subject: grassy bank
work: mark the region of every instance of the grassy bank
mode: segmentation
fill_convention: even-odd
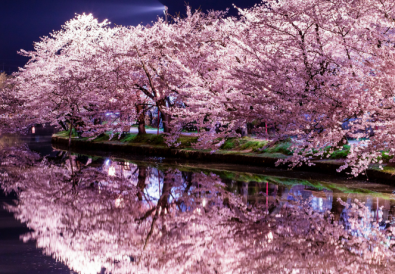
[[[197,142],[197,136],[182,136],[177,140],[181,144],[177,147],[169,147],[165,144],[163,136],[150,134],[140,136],[136,134],[127,134],[120,137],[116,135],[110,140],[110,134],[103,134],[90,142],[87,138],[73,138],[71,144],[71,149],[80,153],[95,153],[107,157],[111,155],[132,155],[150,157],[178,158],[184,161],[198,161],[208,163],[235,164],[240,165],[257,166],[276,167],[276,162],[280,159],[285,159],[293,153],[290,150],[291,143],[287,141],[278,143],[269,143],[265,140],[254,139],[249,137],[229,139],[216,151],[193,149],[193,143]],[[350,147],[346,145],[340,150],[335,151],[329,155],[329,159],[312,159],[313,166],[302,165],[298,170],[309,171],[321,173],[338,174],[337,169],[344,164],[343,159],[349,151]],[[395,169],[393,165],[383,164],[383,170],[380,169],[378,164],[374,164],[366,171],[366,175],[361,175],[361,179],[378,180],[381,182],[390,182],[392,185],[395,181]],[[55,148],[64,150],[68,149],[68,132],[60,132],[52,137],[52,141]],[[287,165],[282,165],[281,168],[287,168]],[[343,171],[341,174],[346,175]]]
[[[287,156],[292,155],[292,151],[290,150],[291,142],[288,141],[275,144],[272,146],[265,148],[270,142],[266,140],[255,139],[250,137],[243,137],[241,138],[233,138],[227,139],[223,145],[218,150],[224,153],[235,153],[262,154],[271,154]],[[164,140],[163,135],[159,134],[160,135],[150,134],[140,135],[129,133],[120,136],[116,133],[110,141],[110,133],[106,133],[99,136],[90,142],[95,143],[122,143],[126,145],[129,144],[138,144],[151,145],[159,147],[168,147]],[[180,144],[176,147],[179,149],[187,149],[194,150],[192,145],[198,141],[198,137],[194,136],[180,136],[176,142]],[[63,131],[53,135],[59,137],[68,138],[69,135],[69,131]],[[89,138],[78,138],[76,133],[73,131],[72,137],[82,141],[88,141]],[[205,152],[210,150],[201,150]]]
[[[262,155],[263,154],[267,156],[272,155],[277,157],[282,155],[282,158],[292,155],[291,145],[291,141],[289,140],[272,144],[269,141],[265,140],[248,137],[243,137],[241,138],[230,138],[225,141],[218,151],[222,153],[242,153]],[[151,145],[161,147],[167,147],[164,139],[162,135],[149,134],[143,135],[131,134],[131,133],[119,136],[115,134],[110,141],[110,132],[99,136],[91,142],[96,143],[102,142],[109,143],[138,144]],[[198,137],[194,136],[181,136],[176,142],[181,144],[176,148],[183,149],[189,149],[193,150],[193,144],[197,142]],[[350,150],[350,145],[344,145],[342,149],[336,150],[327,157],[328,152],[324,154],[326,159],[345,159]],[[68,137],[69,133],[68,131],[63,131],[56,134],[54,136],[64,137]],[[383,160],[389,160],[389,157],[383,153]],[[78,138],[78,140],[86,141],[90,138]],[[77,134],[73,132],[72,136],[76,138]],[[329,151],[329,147],[325,150]]]

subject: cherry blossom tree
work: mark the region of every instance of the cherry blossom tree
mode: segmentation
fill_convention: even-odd
[[[375,136],[365,143],[366,146],[354,146],[343,169],[350,165],[354,175],[361,173],[371,163],[376,162],[381,150],[389,150],[392,156],[392,123],[391,112],[394,97],[392,80],[393,54],[394,3],[390,1],[360,0],[355,1],[267,1],[248,10],[239,10],[242,17],[239,21],[228,21],[233,22],[229,52],[234,52],[233,56],[223,60],[227,63],[233,58],[230,69],[237,96],[238,109],[232,114],[245,118],[249,121],[253,119],[270,124],[276,129],[275,140],[293,136],[295,141],[294,154],[291,160],[294,166],[309,160],[310,155],[322,156],[327,146],[335,147],[344,145],[347,137],[369,137],[369,129],[374,129]],[[342,128],[342,123],[350,121],[348,128]]]
[[[46,122],[68,124],[72,128],[78,127],[92,138],[107,131],[123,133],[133,120],[139,123],[139,133],[144,134],[144,115],[150,109],[157,108],[163,119],[168,144],[177,146],[177,138],[185,125],[195,125],[199,130],[197,148],[217,149],[228,137],[240,136],[240,130],[248,123],[269,125],[272,131],[269,136],[266,128],[256,128],[260,136],[271,139],[275,142],[292,137],[294,155],[285,160],[296,166],[309,162],[314,157],[323,157],[347,142],[347,138],[369,138],[360,145],[353,145],[346,161],[340,170],[351,167],[353,176],[362,173],[372,163],[380,163],[381,151],[387,151],[390,156],[394,156],[393,133],[394,76],[394,4],[390,0],[310,1],[295,0],[291,1],[265,1],[250,9],[240,10],[240,18],[226,17],[226,12],[192,12],[188,7],[186,18],[174,17],[169,22],[160,18],[150,26],[120,27],[110,28],[107,21],[100,23],[90,15],[80,15],[66,23],[61,30],[35,44],[35,51],[21,53],[31,58],[28,64],[15,75],[12,88],[1,91],[2,127],[13,125],[17,128],[26,128],[29,124]],[[96,122],[108,112],[112,120],[105,123]]]
[[[197,11],[193,13],[187,7],[187,16],[183,18],[174,17],[171,24],[159,18],[152,26],[142,26],[123,28],[114,40],[113,53],[118,58],[124,58],[126,64],[124,68],[134,80],[128,91],[138,90],[146,101],[145,106],[158,108],[164,120],[164,131],[170,136],[169,143],[174,143],[182,126],[191,122],[202,124],[204,117],[210,117],[209,113],[198,112],[199,106],[208,110],[216,108],[215,101],[210,102],[210,92],[216,93],[214,89],[218,82],[213,75],[209,75],[211,71],[217,70],[214,57],[218,54],[218,49],[224,34],[219,32],[224,12],[212,12],[205,14]],[[206,121],[205,127],[216,128]],[[214,123],[219,123],[216,118]]]
[[[122,29],[117,37],[118,40],[113,44],[114,55],[122,57],[125,62],[124,70],[129,73],[129,77],[134,80],[129,87],[129,92],[137,93],[143,102],[138,105],[139,112],[151,107],[157,107],[161,113],[164,120],[164,128],[165,132],[169,132],[169,118],[171,114],[168,110],[171,106],[170,96],[176,96],[177,91],[171,88],[169,82],[171,83],[176,76],[172,72],[167,66],[167,55],[171,53],[169,46],[172,42],[172,29],[175,27],[168,24],[159,18],[156,23],[151,26],[144,27],[140,25],[136,27],[126,27]],[[129,104],[126,100],[124,103]]]
[[[232,94],[232,86],[227,77],[227,72],[219,61],[228,54],[227,47],[229,40],[228,28],[224,18],[227,12],[216,12],[212,11],[205,14],[197,11],[193,13],[187,8],[187,16],[184,20],[175,19],[173,43],[172,45],[174,54],[166,63],[167,67],[172,69],[174,74],[178,76],[177,81],[170,82],[177,91],[178,107],[171,109],[174,117],[172,122],[173,132],[173,139],[169,139],[171,143],[175,143],[177,135],[186,124],[193,122],[197,128],[202,129],[199,133],[199,139],[196,147],[209,147],[218,148],[221,143],[212,146],[212,141],[227,136],[235,136],[233,121],[229,112],[232,107]],[[227,125],[221,132],[217,130],[220,125]]]
[[[124,100],[123,90],[124,82],[119,80],[124,80],[123,75],[119,73],[119,64],[105,51],[118,29],[108,27],[109,22],[105,21],[100,23],[90,15],[78,15],[63,26],[62,30],[52,33],[50,37],[43,37],[40,42],[35,44],[35,50],[31,52],[21,51],[21,54],[31,58],[27,65],[16,74],[15,83],[15,96],[24,103],[19,108],[24,115],[34,118],[36,123],[50,122],[54,124],[68,122],[71,135],[72,128],[81,127],[87,131],[91,129],[96,130],[95,134],[99,134],[109,128],[114,127],[114,123],[101,124],[97,125],[93,124],[94,118],[114,110],[113,104],[118,100]],[[129,108],[128,112],[134,115],[136,110]],[[118,121],[115,126],[120,129],[123,125]],[[115,108],[119,111],[126,110]]]

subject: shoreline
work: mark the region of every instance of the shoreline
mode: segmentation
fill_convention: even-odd
[[[158,145],[151,145],[140,143],[125,143],[118,141],[89,141],[71,138],[71,149],[98,152],[103,156],[115,153],[119,153],[140,156],[141,155],[198,161],[206,163],[212,163],[235,164],[243,166],[268,167],[285,170],[288,169],[286,165],[275,166],[276,160],[288,158],[287,156],[279,153],[263,153],[263,154],[228,151],[217,151],[213,153],[209,151],[163,147]],[[294,168],[293,170],[319,173],[343,176],[347,175],[345,171],[339,172],[335,171],[343,164],[341,159],[337,160],[313,160],[314,166],[309,166],[305,165],[301,167]],[[384,169],[380,171],[378,168],[372,167],[367,170],[367,175],[361,175],[354,179],[373,181],[377,181],[389,183],[395,186],[395,168],[390,166],[383,165]],[[52,145],[57,149],[68,150],[68,138],[52,135]]]

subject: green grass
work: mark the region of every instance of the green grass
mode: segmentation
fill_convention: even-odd
[[[157,129],[157,127],[147,126],[144,127],[147,129]],[[138,125],[133,125],[130,127],[137,128],[138,128]],[[160,130],[162,130],[161,128]]]
[[[221,150],[250,150],[257,153],[278,153],[286,155],[292,155],[292,151],[290,149],[292,143],[288,140],[274,144],[274,145],[264,149],[263,148],[268,145],[269,141],[256,139],[249,137],[244,137],[242,138],[231,138],[227,139],[223,145],[221,146]]]
[[[71,131],[67,130],[69,131],[61,131],[55,134],[58,136],[63,137],[69,137],[69,132]],[[74,128],[72,130],[72,137],[76,137],[78,136]]]
[[[135,143],[142,144],[159,145],[166,146],[164,138],[162,134],[158,135],[150,134],[141,135],[133,134],[127,133],[129,134],[124,135],[118,140],[118,134],[114,135],[111,141],[119,141],[125,143],[131,143],[129,144]],[[198,137],[190,136],[182,136],[176,141],[181,143],[180,148],[188,148],[192,146],[192,144],[197,142]],[[109,141],[110,133],[108,132],[98,136],[93,142],[102,142]],[[61,137],[67,137],[62,133]]]
[[[343,148],[340,150],[336,150],[332,153],[330,154],[329,158],[332,159],[342,159],[346,158],[350,150],[351,145],[343,145]],[[329,148],[328,149],[329,151]]]
[[[120,141],[125,143],[134,142],[132,141],[136,138],[137,134],[126,134]]]
[[[222,144],[221,149],[226,150],[233,149],[235,148],[237,144],[235,143],[237,142],[236,138],[229,138],[231,139],[227,139],[223,145]]]
[[[132,143],[140,143],[156,145],[161,145],[166,146],[165,141],[163,135],[152,135],[154,134],[138,135],[128,134],[120,140],[123,142]],[[193,143],[197,142],[198,137],[186,136],[182,136],[176,141],[181,143],[179,147],[180,148],[184,148],[191,147]]]
[[[348,153],[349,154],[351,146],[349,145],[344,145],[342,149],[340,150],[336,150],[332,153],[330,154],[329,159],[343,159],[347,158]],[[385,163],[387,163],[394,157],[389,155],[388,156],[388,151],[381,151],[381,156],[377,158],[379,159],[377,160],[381,160]],[[325,150],[329,151],[329,147]]]
[[[273,144],[269,144],[269,141],[257,139],[250,137],[244,137],[240,138],[228,138],[220,148],[218,153],[243,154],[255,155],[258,154],[262,156],[269,157],[274,156],[280,158],[286,157],[293,154],[291,149],[292,143],[290,139],[279,142]],[[111,141],[119,141],[128,144],[128,143],[145,144],[167,147],[163,135],[150,134],[140,135],[128,133],[128,134],[122,136],[122,138],[118,139],[118,134],[114,135]],[[327,157],[330,147],[326,147],[323,159],[329,159],[333,160],[340,159],[345,159],[350,151],[350,145],[344,145],[342,149],[338,149],[334,151]],[[198,137],[194,136],[180,136],[176,143],[181,143],[177,148],[190,150],[193,150],[193,144],[197,143]],[[95,142],[104,142],[109,141],[110,132],[105,132],[92,141]],[[388,155],[388,152],[382,151],[378,160],[383,160],[384,163],[388,163],[393,157]],[[69,131],[62,131],[55,134],[58,136],[68,138]],[[77,137],[77,134],[73,128],[72,137]],[[81,138],[82,141],[88,138]],[[209,150],[199,150],[202,151],[211,151]]]
[[[130,143],[142,143],[156,145],[165,145],[164,139],[162,135],[144,134],[146,135],[135,135],[135,137],[128,142]]]
[[[284,141],[286,142],[280,142],[274,145],[263,150],[262,151],[262,152],[267,153],[280,153],[286,155],[292,155],[293,153],[290,149],[292,143],[288,141]]]
[[[197,143],[198,139],[198,137],[190,136],[180,136],[178,140],[181,144],[180,144],[179,148],[189,148],[195,143]]]
[[[292,145],[291,140],[287,140],[280,142],[274,144],[264,149],[261,149],[267,145],[268,145],[268,141],[256,139],[249,137],[245,137],[241,138],[231,138],[227,139],[223,145],[221,146],[221,150],[246,150],[250,149],[254,152],[258,153],[273,154],[292,155],[293,153],[291,149],[290,149]],[[329,159],[342,159],[346,158],[350,150],[350,145],[344,145],[341,150],[336,150],[330,154]],[[383,153],[383,160],[388,161],[391,157]],[[325,150],[329,151],[329,147]]]
[[[222,150],[229,150],[233,149],[238,150],[246,150],[250,149],[255,152],[259,152],[261,148],[268,144],[268,141],[264,140],[260,140],[249,137],[244,137],[240,138],[231,138],[227,139],[221,147]]]
[[[103,133],[93,140],[95,142],[99,142],[108,141],[110,136],[111,135],[107,133]],[[114,140],[114,137],[113,138]]]
[[[389,163],[389,161],[394,157],[389,155],[388,156],[388,151],[382,151],[381,154],[382,154],[380,158],[379,156],[379,160],[383,160],[384,163]]]

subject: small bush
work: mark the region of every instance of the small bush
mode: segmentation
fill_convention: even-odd
[[[381,160],[385,163],[387,163],[393,158],[392,154],[391,157],[388,153],[388,151],[382,151],[381,153],[381,157],[379,157],[379,160]]]
[[[146,134],[144,135],[135,135],[135,137],[129,142],[138,143],[145,143],[149,144],[158,145],[165,144],[163,136],[161,135]]]
[[[347,156],[350,150],[351,145],[343,145],[343,149],[339,150],[336,150],[331,154],[329,158],[332,159],[342,159],[347,158]]]
[[[106,133],[103,133],[101,134],[92,141],[97,142],[99,142],[108,141],[110,136],[110,135]]]
[[[257,152],[269,142],[265,140],[259,140],[249,137],[244,137],[242,138],[231,138],[227,139],[221,147],[221,149],[226,150],[234,149],[243,150],[251,149],[253,151]]]
[[[70,131],[69,130],[65,131],[61,131],[55,134],[62,137],[69,137],[69,133]],[[72,132],[72,137],[78,137],[78,135],[75,129],[73,127]]]
[[[125,142],[126,143],[131,142],[136,138],[137,134],[127,134],[123,136],[120,140],[121,142]]]
[[[220,148],[221,149],[227,150],[232,149],[234,149],[236,146],[236,140],[237,142],[236,138],[229,138],[229,140],[228,138]]]
[[[180,136],[178,140],[177,141],[181,143],[180,148],[190,147],[195,143],[197,143],[198,139],[198,137],[190,136]]]
[[[260,149],[267,145],[268,141],[259,141],[255,140],[253,141],[248,141],[242,145],[241,144],[241,149],[243,150],[248,149],[252,149],[252,151],[256,152],[260,152]]]
[[[280,153],[286,155],[292,155],[293,153],[290,149],[292,143],[287,141],[286,142],[282,142],[278,143],[273,146],[270,147],[263,150],[263,152],[268,153]]]

